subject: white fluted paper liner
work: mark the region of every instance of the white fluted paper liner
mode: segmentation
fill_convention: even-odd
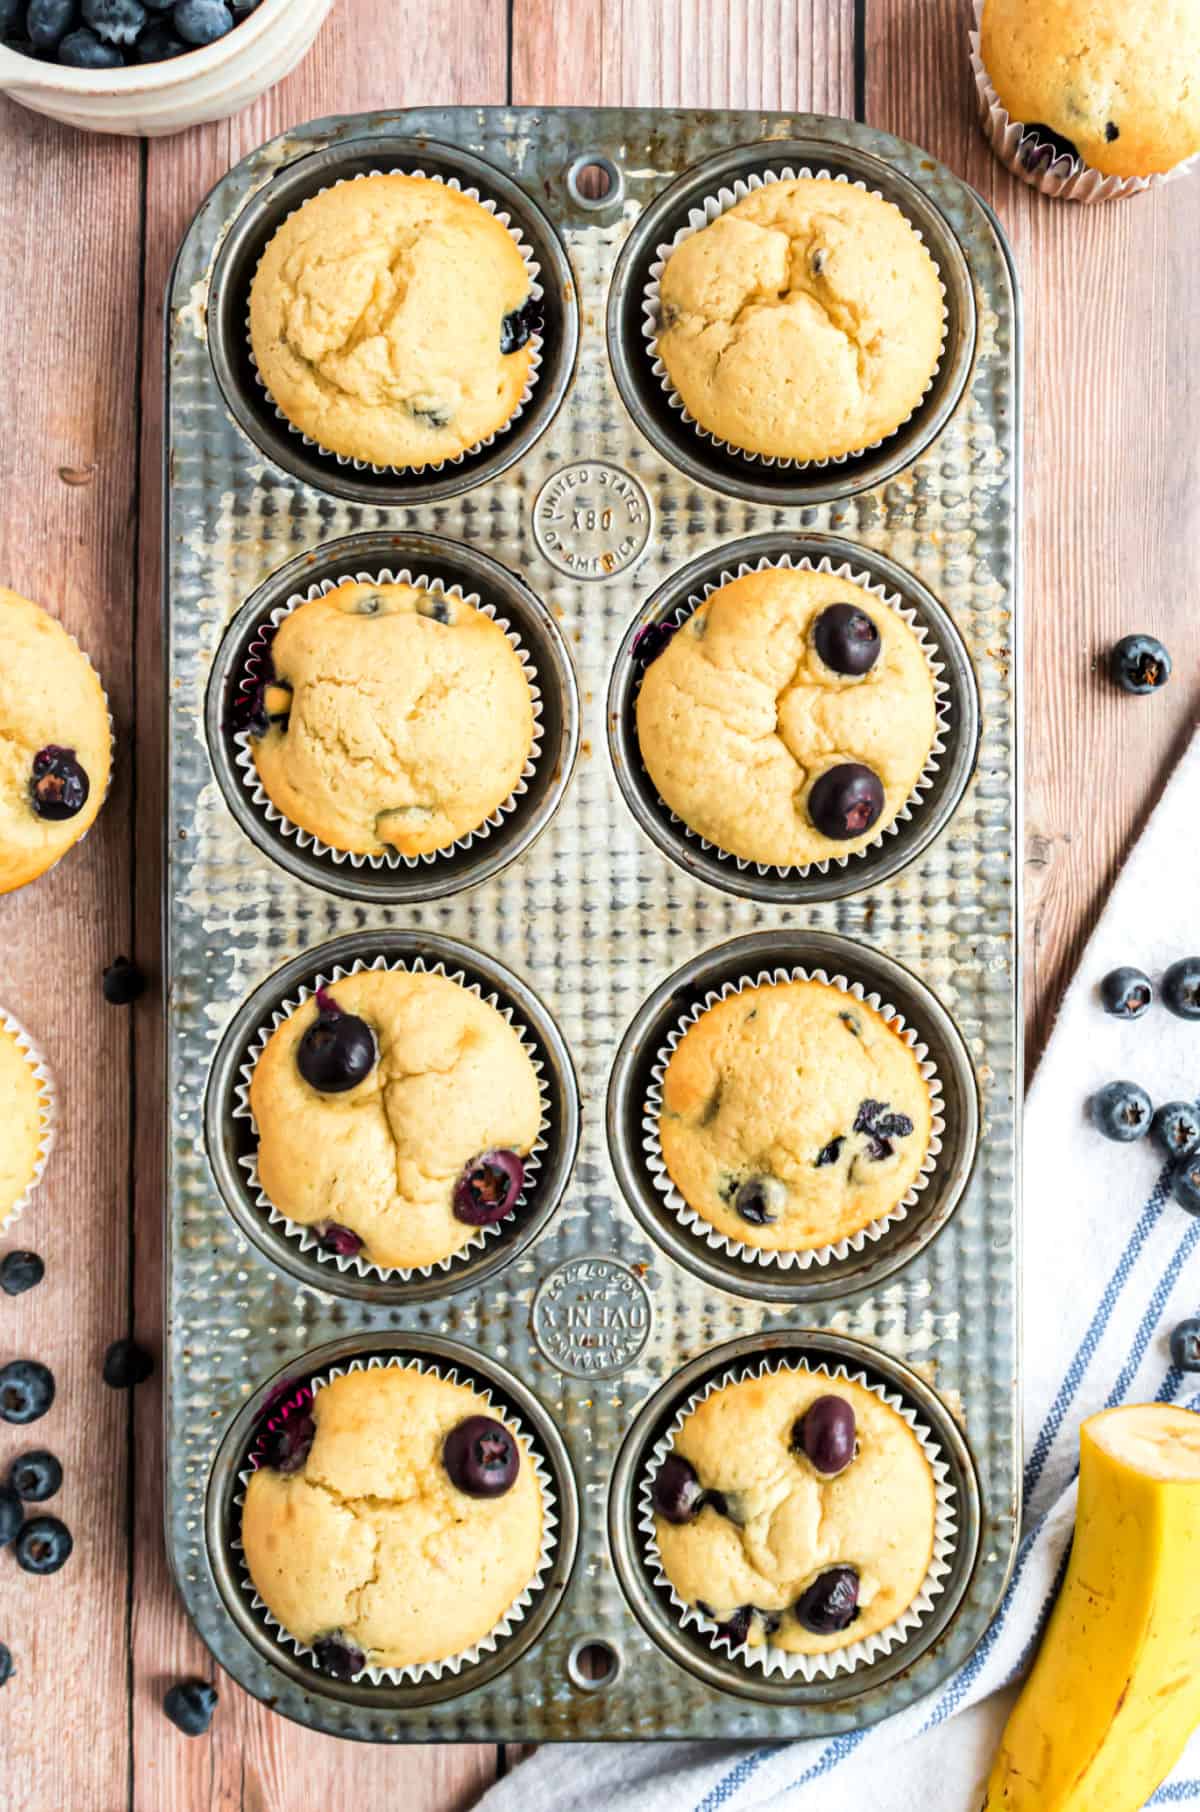
[[[249,310],[247,305],[246,342],[255,380],[271,403],[275,415],[293,436],[343,467],[406,478],[415,474],[438,473],[492,446],[499,436],[508,432],[524,412],[538,380],[541,363],[542,333],[537,330],[530,335],[531,358],[525,386],[513,412],[495,431],[447,459],[418,466],[382,466],[328,449],[293,423],[276,402],[257,365],[251,340]],[[474,187],[466,187],[457,179],[418,169],[398,171],[369,170],[324,186],[315,193],[324,194],[330,189],[386,174],[401,174],[443,184],[473,200],[507,229],[523,260],[529,279],[529,296],[540,301],[545,290],[538,280],[541,268],[512,217]],[[302,203],[287,216],[284,224],[307,203]]]
[[[864,589],[904,619],[917,637],[930,670],[935,696],[935,732],[930,751],[912,790],[899,811],[862,848],[821,859],[815,863],[783,865],[752,862],[716,845],[689,826],[655,791],[656,803],[675,828],[689,841],[743,872],[751,868],[759,876],[773,875],[782,878],[802,878],[814,872],[824,877],[835,866],[840,869],[870,854],[898,831],[900,824],[910,821],[935,779],[950,730],[950,688],[944,677],[945,668],[927,631],[911,607],[871,575],[844,562],[834,565],[827,555],[815,563],[807,557],[763,556],[755,563],[740,562],[735,572],[723,569],[717,579],[707,582],[701,592],[690,595],[676,610],[672,619],[678,628],[715,592],[748,574],[781,568],[832,575]]]
[[[898,1414],[916,1437],[932,1474],[935,1488],[934,1543],[930,1562],[920,1592],[895,1621],[871,1637],[817,1655],[794,1654],[773,1646],[769,1639],[752,1648],[747,1642],[723,1650],[748,1667],[760,1667],[765,1675],[806,1680],[828,1679],[880,1658],[909,1638],[931,1612],[951,1570],[953,1553],[958,1540],[956,1494],[948,1466],[932,1433],[900,1396],[843,1365],[765,1359],[757,1365],[735,1369],[714,1379],[686,1401],[653,1451],[639,1490],[638,1527],[646,1542],[647,1562],[656,1583],[666,1590],[682,1625],[715,1636],[719,1625],[678,1596],[665,1572],[657,1542],[652,1495],[654,1480],[688,1415],[718,1389],[751,1378],[782,1371],[801,1371],[862,1386]]]
[[[889,200],[860,180],[819,168],[786,166],[778,171],[753,172],[747,179],[739,178],[689,210],[688,220],[669,241],[657,246],[643,293],[642,331],[653,373],[657,377],[671,407],[701,437],[720,450],[766,467],[784,471],[801,471],[838,466],[884,445],[910,422],[931,389],[944,358],[948,324],[946,291],[939,267],[929,252],[937,272],[942,303],[942,332],[938,358],[920,398],[908,415],[884,436],[844,454],[809,461],[764,455],[724,440],[696,420],[679,395],[657,350],[661,311],[660,280],[669,258],[683,240],[714,222],[721,215],[755,191],[773,183],[800,179],[826,181],[852,186],[883,201]],[[913,221],[907,223],[923,246],[924,238]]]
[[[1023,182],[1050,198],[1090,204],[1131,196],[1183,176],[1196,168],[1200,153],[1187,158],[1168,171],[1133,177],[1109,176],[1087,165],[1083,160],[1062,153],[1043,166],[1031,169],[1020,157],[1022,141],[1031,136],[1039,145],[1043,143],[1027,124],[1012,120],[993,86],[982,59],[981,46],[982,19],[985,0],[974,0],[974,22],[969,34],[970,58],[982,131],[997,159]]]
[[[456,1251],[421,1267],[384,1266],[370,1262],[361,1252],[349,1257],[322,1249],[315,1228],[291,1220],[268,1199],[259,1176],[257,1151],[238,1160],[254,1202],[270,1222],[321,1263],[334,1265],[341,1274],[352,1270],[361,1278],[405,1282],[446,1272],[507,1229],[527,1204],[531,1175],[541,1167],[549,1109],[543,1062],[536,1043],[511,1009],[495,992],[485,993],[479,984],[469,981],[462,970],[451,972],[440,962],[428,964],[420,956],[410,962],[379,956],[369,962],[358,959],[348,969],[338,965],[278,1004],[269,1022],[259,1028],[239,1069],[240,1081],[235,1085],[233,1119],[250,1121],[257,1139],[258,1131],[250,1106],[249,1093],[254,1070],[273,1032],[319,989],[333,987],[348,976],[370,970],[439,975],[459,985],[499,1012],[517,1035],[537,1077],[542,1126],[531,1150],[524,1158],[525,1182],[514,1209],[504,1220],[470,1230],[470,1236]]]
[[[294,594],[273,610],[248,647],[241,693],[257,682],[259,665],[270,652],[273,636],[283,619],[302,604],[328,594],[344,584],[402,584],[472,606],[498,624],[520,661],[530,692],[533,720],[532,745],[515,788],[484,821],[446,846],[411,857],[393,848],[377,855],[338,849],[297,825],[276,806],[263,786],[253,757],[253,732],[247,729],[234,734],[235,766],[255,805],[282,834],[295,839],[300,848],[355,868],[388,869],[418,869],[483,841],[513,813],[527,789],[542,753],[543,713],[537,668],[508,619],[498,615],[495,606],[482,600],[476,592],[465,594],[457,584],[446,585],[438,578],[385,568],[371,573],[344,574],[312,585],[306,592]]]
[[[942,1085],[926,1046],[893,1005],[842,975],[799,966],[749,974],[707,992],[703,1000],[682,1015],[656,1053],[643,1111],[643,1150],[652,1185],[680,1223],[712,1249],[749,1264],[786,1270],[824,1267],[860,1252],[905,1218],[934,1173],[942,1149],[945,1127]],[[749,988],[812,980],[830,985],[874,1010],[911,1049],[929,1091],[931,1114],[930,1138],[918,1177],[890,1211],[835,1242],[814,1248],[773,1250],[736,1240],[721,1232],[688,1203],[669,1175],[661,1147],[660,1126],[664,1080],[668,1063],[686,1032],[716,1004]]]
[[[422,1358],[397,1356],[386,1359],[375,1357],[347,1362],[311,1379],[289,1406],[289,1414],[345,1372],[399,1368],[432,1376],[473,1389],[486,1405],[521,1440],[523,1455],[533,1466],[540,1488],[542,1504],[542,1537],[538,1559],[530,1581],[491,1630],[475,1644],[441,1661],[410,1664],[403,1668],[383,1668],[367,1665],[353,1679],[395,1686],[439,1679],[445,1674],[457,1675],[493,1651],[525,1616],[553,1560],[558,1538],[558,1518],[551,1474],[530,1433],[507,1402],[497,1403],[488,1387],[480,1379],[461,1377],[454,1367]],[[311,1646],[292,1635],[272,1615],[254,1587],[247,1568],[240,1537],[232,1541],[239,1569],[241,1589],[249,1596],[252,1610],[261,1615],[276,1641],[308,1660],[317,1679],[326,1678],[318,1666]],[[241,1490],[233,1497],[239,1521],[249,1481],[257,1466],[253,1464],[237,1474]]]
[[[0,1233],[9,1231],[31,1201],[42,1178],[56,1138],[58,1113],[56,1090],[52,1074],[40,1048],[20,1021],[0,1006],[0,1027],[13,1038],[19,1051],[28,1064],[38,1085],[39,1099],[39,1138],[33,1173],[24,1191],[0,1219]]]

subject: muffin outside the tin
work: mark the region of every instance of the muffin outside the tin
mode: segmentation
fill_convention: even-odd
[[[500,625],[465,599],[404,584],[347,582],[301,604],[281,620],[270,649],[271,682],[264,688],[258,730],[249,743],[262,788],[284,817],[334,849],[378,856],[390,848],[410,857],[442,849],[481,826],[514,791],[533,745],[534,717],[530,687],[519,656]]]
[[[863,587],[833,573],[773,567],[732,580],[699,606],[646,669],[637,700],[636,719],[641,758],[661,798],[692,830],[732,856],[766,865],[799,866],[853,855],[879,838],[909,800],[933,749],[937,728],[936,688],[920,638],[905,618]]]
[[[0,1232],[20,1213],[41,1175],[53,1141],[55,1104],[54,1088],[44,1062],[17,1021],[0,1009]]]
[[[657,352],[682,403],[702,428],[732,446],[764,457],[795,461],[839,458],[871,446],[897,429],[914,412],[940,363],[945,311],[938,272],[919,236],[896,205],[853,185],[800,176],[760,187],[680,242],[670,254],[660,277]]]
[[[496,216],[462,191],[426,177],[379,173],[336,185],[305,202],[273,235],[253,280],[250,298],[251,349],[260,375],[274,402],[293,426],[332,453],[382,467],[415,469],[453,459],[504,427],[520,405],[533,366],[531,277],[516,240]]]

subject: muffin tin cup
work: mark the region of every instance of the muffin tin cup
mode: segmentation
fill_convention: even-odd
[[[317,489],[354,501],[386,507],[409,507],[453,497],[498,475],[529,450],[553,418],[565,396],[573,372],[579,339],[578,303],[568,261],[557,232],[532,198],[498,168],[458,146],[383,133],[345,140],[289,164],[245,203],[222,241],[213,269],[207,312],[207,331],[214,372],[229,410],[248,437],[279,466]],[[251,356],[247,328],[250,287],[267,244],[288,217],[314,196],[343,182],[396,171],[442,182],[472,196],[502,220],[520,249],[543,309],[536,364],[517,410],[500,429],[448,461],[414,468],[377,467],[324,449],[277,410]]]
[[[627,409],[660,454],[690,478],[733,497],[776,505],[809,505],[845,498],[894,478],[936,440],[960,402],[975,358],[977,330],[974,290],[964,253],[946,219],[924,191],[890,165],[851,144],[799,137],[736,146],[694,165],[659,194],[639,216],[619,257],[608,296],[607,339],[613,374]],[[904,423],[872,446],[829,460],[800,462],[773,460],[721,442],[693,421],[670,384],[653,345],[658,282],[664,260],[681,238],[702,227],[753,188],[797,171],[854,184],[896,205],[922,239],[938,271],[943,291],[943,337],[940,360],[922,400]]]
[[[203,1524],[208,1561],[226,1613],[251,1647],[306,1697],[383,1714],[404,1714],[457,1697],[503,1672],[546,1632],[570,1580],[578,1543],[579,1506],[572,1466],[560,1435],[541,1404],[516,1376],[493,1359],[448,1340],[421,1332],[352,1334],[291,1361],[256,1390],[225,1430],[209,1475]],[[241,1511],[258,1444],[265,1429],[307,1403],[316,1389],[345,1371],[396,1365],[418,1370],[476,1388],[523,1439],[542,1488],[544,1512],[543,1541],[533,1579],[496,1626],[476,1644],[447,1659],[398,1669],[367,1668],[347,1682],[319,1670],[309,1648],[283,1630],[259,1599],[246,1569],[241,1543]]]
[[[740,177],[691,208],[687,223],[679,228],[672,240],[657,247],[644,289],[642,330],[647,356],[669,404],[696,435],[712,443],[716,450],[775,470],[798,472],[841,466],[860,455],[875,452],[910,422],[934,386],[946,349],[948,326],[946,287],[938,270],[942,304],[942,332],[937,362],[916,405],[889,433],[842,454],[808,460],[765,455],[726,441],[695,419],[678,393],[656,348],[661,315],[660,281],[667,262],[683,241],[706,227],[757,190],[782,181],[808,179],[852,186],[881,200],[887,199],[864,181],[824,168],[786,167],[752,172],[745,178]],[[922,233],[914,226],[917,238],[924,244]]]
[[[254,991],[226,1031],[213,1064],[204,1114],[209,1153],[222,1195],[240,1229],[278,1265],[319,1290],[378,1303],[398,1304],[426,1300],[479,1284],[524,1251],[549,1220],[566,1189],[578,1143],[580,1110],[576,1080],[562,1035],[539,999],[496,961],[456,941],[426,932],[354,933],[294,960]],[[255,1066],[273,1031],[321,986],[367,970],[442,974],[495,1007],[518,1035],[537,1073],[542,1117],[538,1138],[526,1161],[526,1181],[515,1212],[502,1221],[475,1230],[459,1250],[421,1267],[384,1267],[358,1255],[343,1258],[322,1249],[313,1228],[291,1221],[262,1191],[257,1168],[257,1137],[249,1104],[249,1087]]]
[[[542,749],[542,703],[536,666],[507,620],[497,616],[496,607],[473,593],[466,595],[460,586],[421,574],[384,568],[373,574],[341,574],[313,585],[274,608],[249,646],[241,695],[248,698],[262,681],[260,669],[281,623],[297,606],[328,594],[345,583],[402,584],[472,606],[498,624],[519,659],[529,687],[533,714],[533,738],[529,754],[515,788],[482,822],[446,846],[411,858],[392,848],[381,854],[364,854],[335,848],[294,822],[276,806],[263,785],[253,755],[254,732],[247,730],[234,733],[235,763],[251,801],[267,822],[318,858],[373,869],[418,869],[459,851],[467,851],[502,826],[528,792]]]
[[[1192,172],[1200,161],[1200,153],[1187,158],[1168,171],[1134,178],[1103,174],[1077,158],[1054,153],[1052,146],[1046,146],[1031,126],[1012,120],[995,90],[982,59],[981,44],[982,20],[986,0],[973,0],[973,27],[969,35],[970,62],[982,130],[996,158],[1014,175],[1049,198],[1091,204],[1132,196]]]
[[[402,906],[446,898],[495,876],[530,848],[557,810],[572,774],[579,746],[580,707],[574,670],[562,635],[550,612],[519,578],[476,548],[426,534],[376,532],[336,540],[300,555],[269,577],[251,596],[229,624],[212,665],[206,696],[205,727],[209,752],[220,789],[233,816],[257,848],[292,875],[322,889],[371,904]],[[535,745],[517,788],[484,825],[427,858],[365,858],[334,849],[288,821],[260,787],[245,733],[238,722],[248,680],[263,652],[267,629],[297,604],[353,576],[361,582],[384,582],[396,574],[419,574],[418,582],[431,590],[480,599],[518,651],[535,695]]]
[[[58,1111],[57,1094],[52,1073],[40,1048],[21,1022],[0,1006],[0,1027],[12,1037],[37,1082],[39,1098],[39,1138],[33,1173],[25,1189],[11,1206],[0,1218],[0,1233],[9,1232],[33,1199],[48,1163],[57,1135]]]
[[[894,1006],[845,976],[796,966],[769,970],[727,981],[687,1008],[655,1054],[642,1122],[644,1166],[664,1203],[688,1232],[714,1250],[749,1266],[774,1267],[786,1271],[828,1266],[860,1253],[906,1217],[933,1176],[943,1144],[942,1087],[926,1047]],[[661,1148],[660,1121],[665,1073],[673,1053],[688,1030],[718,1003],[749,988],[816,979],[873,1008],[913,1052],[929,1091],[932,1116],[930,1141],[917,1179],[890,1210],[837,1241],[805,1249],[768,1249],[723,1233],[687,1202],[670,1176]]]
[[[782,1302],[838,1299],[880,1281],[910,1262],[948,1221],[963,1194],[974,1167],[979,1130],[978,1094],[972,1063],[963,1038],[945,1008],[917,977],[889,956],[835,933],[789,929],[757,931],[702,953],[668,977],[641,1007],[622,1037],[610,1076],[606,1118],[610,1156],[622,1193],[652,1241],[714,1286],[735,1294]],[[798,976],[826,979],[899,1021],[930,1085],[935,1131],[921,1176],[897,1211],[837,1244],[807,1253],[765,1253],[724,1237],[686,1204],[667,1178],[657,1138],[656,1110],[666,1058],[685,1028],[714,1002],[745,987]]]
[[[638,824],[665,855],[687,873],[726,892],[781,906],[842,898],[887,880],[922,854],[946,826],[960,802],[974,768],[980,733],[978,690],[970,658],[948,612],[914,576],[871,549],[828,535],[775,532],[750,537],[702,555],[669,577],[646,601],[626,632],[611,672],[607,716],[610,753],[617,782]],[[723,850],[692,830],[660,797],[643,763],[637,732],[636,707],[644,670],[637,654],[648,629],[684,622],[713,592],[738,577],[775,567],[833,573],[866,589],[901,615],[917,634],[930,668],[935,693],[936,727],[934,742],[913,790],[898,814],[863,849],[811,864],[780,867],[751,862]]]
[[[801,1368],[836,1381],[844,1380],[868,1390],[902,1418],[919,1443],[935,1484],[935,1524],[931,1558],[919,1593],[894,1622],[868,1638],[818,1654],[793,1653],[771,1645],[769,1639],[759,1646],[723,1644],[730,1659],[764,1674],[807,1683],[842,1675],[879,1661],[908,1640],[932,1612],[950,1577],[958,1532],[956,1493],[949,1467],[930,1430],[899,1394],[844,1365],[763,1359],[709,1379],[701,1389],[687,1398],[651,1452],[639,1486],[637,1527],[644,1544],[645,1561],[656,1587],[666,1594],[682,1627],[699,1629],[715,1647],[720,1640],[717,1622],[678,1596],[664,1568],[658,1544],[652,1496],[655,1479],[688,1416],[716,1391],[730,1384]]]

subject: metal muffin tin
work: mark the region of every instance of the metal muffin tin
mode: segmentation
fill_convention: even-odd
[[[252,1693],[316,1729],[376,1741],[706,1736],[767,1740],[844,1731],[927,1693],[971,1652],[1008,1575],[1018,1511],[1015,1114],[1019,1074],[1016,643],[1019,330],[1011,264],[995,223],[973,192],[920,151],[862,125],[807,116],[621,110],[433,109],[317,122],[272,141],[221,179],[184,238],[169,292],[166,570],[169,712],[166,1509],[168,1551],[190,1614],[217,1658]],[[432,1353],[475,1373],[537,1431],[567,1512],[555,1570],[510,1639],[486,1662],[419,1687],[378,1688],[323,1679],[257,1624],[238,1585],[231,1509],[238,1467],[270,1393],[346,1355]],[[638,778],[627,726],[636,626],[750,536],[797,553],[846,543],[923,613],[953,682],[952,734],[937,784],[878,862],[856,860],[792,894],[667,837]],[[780,1348],[868,1370],[918,1406],[952,1460],[962,1528],[951,1583],[926,1627],[881,1662],[834,1681],[776,1683],[731,1665],[670,1623],[641,1558],[631,1505],[637,1466],[663,1416],[714,1367]],[[310,1258],[264,1222],[236,1163],[247,1128],[230,1114],[239,1054],[273,1000],[333,961],[384,952],[439,958],[499,993],[538,1041],[552,1087],[554,1134],[527,1218],[443,1275],[385,1286]],[[532,653],[548,701],[541,791],[462,859],[381,873],[312,859],[260,819],[230,762],[229,703],[250,632],[294,590],[372,565],[436,571],[498,605]],[[946,1093],[947,1137],[936,1178],[895,1234],[824,1271],[741,1274],[662,1219],[639,1174],[638,1097],[657,1018],[729,964],[831,966],[887,994],[930,1044]],[[716,452],[647,392],[639,272],[690,201],[741,174],[800,162],[844,172],[905,206],[935,252],[946,283],[951,332],[937,382],[912,424],[861,460],[786,475]],[[545,364],[527,411],[481,455],[409,479],[338,464],[287,432],[257,384],[245,350],[246,290],[269,234],[303,198],[342,176],[378,167],[455,175],[518,217],[545,286]],[[617,1663],[600,1684],[577,1661],[589,1640],[608,1642]],[[614,178],[601,201],[579,186],[589,161]]]

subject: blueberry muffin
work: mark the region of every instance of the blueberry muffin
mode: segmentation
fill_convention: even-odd
[[[1167,171],[1200,150],[1200,7],[1187,0],[1039,0],[985,0],[981,25],[980,55],[990,81],[1011,120],[1029,126],[1045,141],[1106,175],[1132,178]]]
[[[97,676],[71,636],[38,605],[0,587],[0,846],[0,893],[11,891],[39,877],[85,834],[97,816],[107,791],[112,743],[105,696]]]
[[[852,1235],[895,1209],[920,1175],[933,1133],[930,1092],[914,1051],[893,1025],[867,1003],[826,982],[806,980],[752,986],[717,1002],[688,1027],[672,1054],[664,1075],[659,1133],[663,1161],[676,1190],[700,1217],[729,1239],[764,1250],[798,1251],[827,1246]]]
[[[34,1183],[49,1134],[51,1104],[48,1086],[38,1078],[28,1047],[11,1022],[0,1011],[0,1230]]]
[[[689,827],[727,853],[762,865],[804,865],[854,854],[876,840],[909,800],[933,747],[937,726],[934,680],[919,639],[907,620],[864,589],[835,575],[779,567],[746,575],[722,587],[694,612],[646,669],[635,708],[638,739],[644,765],[661,798]]]
[[[699,425],[735,448],[776,459],[807,461],[841,457],[868,447],[897,429],[921,402],[940,360],[944,311],[938,271],[915,230],[896,206],[852,185],[806,178],[766,184],[678,244],[661,273],[657,351],[676,392]]]
[[[252,1582],[272,1615],[292,1637],[312,1647],[319,1665],[338,1677],[353,1677],[364,1665],[397,1669],[447,1659],[480,1642],[500,1621],[536,1576],[544,1516],[541,1490],[526,1444],[474,1389],[427,1373],[396,1367],[347,1372],[316,1391],[308,1415],[295,1410],[267,1437],[258,1467],[249,1480],[241,1521],[244,1557]]]
[[[250,289],[250,326],[253,357],[269,394],[290,422],[328,451],[379,466],[418,468],[452,459],[504,427],[517,409],[531,373],[535,314],[527,266],[510,232],[482,204],[438,181],[401,174],[379,174],[337,185],[310,199],[284,222],[266,248]]]
[[[265,793],[285,817],[335,849],[375,856],[393,850],[410,857],[449,847],[459,838],[481,827],[516,787],[533,744],[534,722],[531,692],[519,657],[497,622],[467,602],[407,585],[346,582],[328,594],[301,604],[282,620],[271,646],[271,673],[250,739],[254,763]]]
[[[926,1579],[935,1546],[936,1484],[921,1445],[903,1418],[872,1392],[851,1382],[801,1370],[772,1372],[718,1388],[687,1416],[654,1481],[655,1533],[665,1574],[679,1597],[719,1623],[731,1646],[769,1644],[791,1653],[818,1655],[862,1641],[892,1625],[914,1603]]]
[[[326,1250],[388,1267],[420,1267],[450,1257],[474,1237],[478,1228],[505,1219],[515,1211],[542,1117],[537,1073],[516,1032],[497,1009],[444,975],[368,969],[340,979],[304,1002],[275,1029],[253,1070],[248,1101],[259,1136],[258,1167],[262,1191],[292,1221],[314,1229]]]

